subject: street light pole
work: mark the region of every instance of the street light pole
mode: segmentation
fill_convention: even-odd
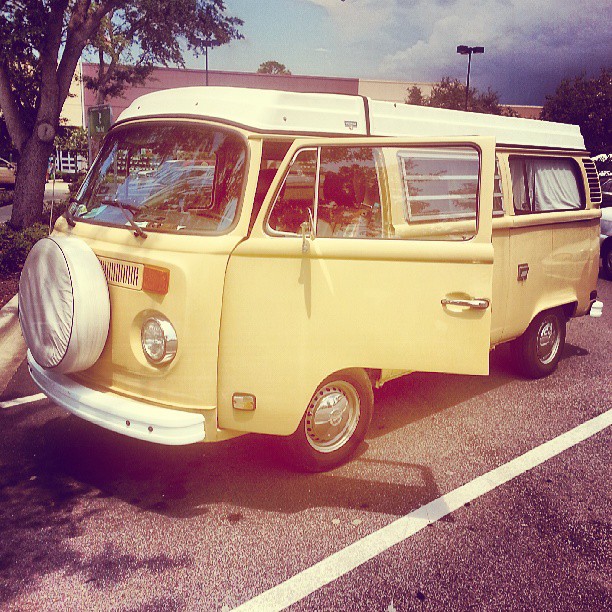
[[[468,104],[470,81],[471,59],[473,53],[478,54],[484,54],[485,48],[481,46],[474,47],[463,45],[459,45],[461,46],[457,46],[457,53],[464,55],[468,55],[468,63],[466,84],[465,103],[465,111],[469,110],[468,109]]]
[[[468,109],[469,92],[470,84],[470,78],[471,62],[472,52],[474,52],[470,49],[468,56],[468,65],[466,82],[465,103],[465,111],[469,110]]]
[[[208,56],[208,39],[205,44],[205,77],[206,75],[205,83],[207,87],[209,84],[209,77]]]

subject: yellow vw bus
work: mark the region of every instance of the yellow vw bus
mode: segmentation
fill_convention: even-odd
[[[135,101],[115,123],[75,200],[50,237],[36,244],[25,265],[20,283],[19,311],[32,377],[48,396],[74,414],[115,432],[163,444],[212,442],[251,432],[279,435],[294,463],[307,470],[328,470],[349,458],[365,435],[373,413],[373,388],[412,370],[487,375],[490,349],[501,343],[514,341],[517,364],[527,376],[541,377],[554,371],[564,348],[566,320],[587,314],[595,302],[601,193],[596,172],[576,126],[387,103],[354,96],[208,87],[154,92]]]

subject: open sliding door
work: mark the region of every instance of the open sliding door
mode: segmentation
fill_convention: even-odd
[[[404,139],[300,139],[293,144],[269,192],[250,237],[236,248],[229,260],[224,291],[219,360],[219,425],[224,428],[285,434],[294,431],[316,386],[331,373],[351,367],[415,370],[487,375],[489,362],[493,257],[491,234],[495,146],[492,138],[416,140]],[[251,393],[257,397],[257,409],[249,413],[232,410],[232,394]]]

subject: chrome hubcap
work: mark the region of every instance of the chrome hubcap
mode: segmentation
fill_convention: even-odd
[[[556,319],[550,318],[544,320],[540,326],[537,337],[537,359],[543,364],[549,364],[555,357],[559,348],[560,342],[560,335]]]
[[[319,452],[328,453],[337,450],[346,444],[353,434],[359,421],[360,409],[359,397],[354,387],[348,383],[339,381],[323,387],[318,391],[309,404],[305,421],[305,431],[307,439],[310,445]]]

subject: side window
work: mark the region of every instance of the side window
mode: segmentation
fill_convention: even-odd
[[[280,192],[269,215],[268,226],[273,231],[285,234],[299,234],[301,224],[309,218],[308,212],[309,208],[314,216],[315,192],[317,161],[317,149],[304,149],[297,154],[285,179]]]
[[[264,200],[275,177],[281,162],[285,156],[291,144],[291,141],[283,141],[265,140],[263,143],[262,157],[252,211],[249,226],[249,231],[251,231]]]
[[[523,214],[565,210],[575,210],[584,208],[585,200],[576,163],[573,159],[548,157],[536,158],[513,156],[509,159],[511,173],[514,209],[517,214]]]
[[[468,239],[474,236],[476,232],[478,189],[480,161],[478,151],[469,147],[449,147],[447,148],[425,148],[401,149],[397,154],[402,175],[405,206],[405,219],[412,228],[408,237],[428,239]],[[454,222],[443,234],[432,226],[442,223]]]
[[[368,238],[382,238],[381,197],[375,159],[375,149],[371,147],[324,147],[321,151],[321,158],[317,212],[317,237]]]
[[[500,168],[499,163],[499,159],[496,159],[495,169],[494,186],[493,209],[493,217],[502,216],[504,211],[503,200],[503,196],[501,180]]]

